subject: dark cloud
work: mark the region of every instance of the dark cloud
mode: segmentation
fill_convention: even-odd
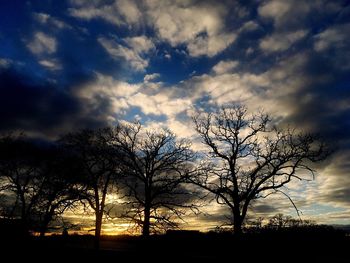
[[[205,214],[203,213],[196,216],[196,220],[204,224],[215,224],[215,222],[218,226],[222,224],[229,224],[231,221],[230,213],[228,211],[224,211],[224,209],[221,210],[223,211],[218,212],[216,211],[210,214]]]
[[[264,204],[259,204],[261,205],[257,205],[253,207],[252,206],[251,213],[249,214],[254,215],[255,213],[260,214],[272,214],[278,212],[278,208],[277,210],[276,207],[270,205]]]
[[[0,102],[0,116],[1,120],[0,129],[3,131],[17,129],[38,134],[42,133],[49,136],[56,136],[73,128],[96,127],[106,124],[103,119],[98,119],[104,112],[104,108],[100,107],[98,113],[94,112],[87,113],[84,109],[83,101],[76,97],[70,89],[61,88],[47,81],[40,81],[36,79],[32,79],[18,72],[11,70],[0,71],[0,87],[1,91]],[[91,117],[90,113],[95,114]]]
[[[347,104],[350,100],[350,78],[348,75],[349,72],[341,72],[337,66],[332,65],[331,58],[326,58],[312,52],[309,56],[308,63],[300,70],[304,73],[305,84],[301,89],[295,92],[293,97],[288,98],[290,104],[293,109],[293,113],[285,121],[294,123],[299,127],[305,127],[305,129],[319,134],[328,141],[333,143],[338,142],[338,147],[350,147],[350,113],[350,109]]]

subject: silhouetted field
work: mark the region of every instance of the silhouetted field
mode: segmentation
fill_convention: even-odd
[[[235,236],[230,233],[213,233],[187,232],[183,231],[177,232],[170,232],[165,235],[156,235],[145,238],[137,236],[102,236],[101,241],[101,249],[97,251],[93,249],[94,241],[93,236],[73,235],[65,237],[61,236],[9,238],[2,245],[4,252],[2,256],[8,256],[16,262],[20,260],[34,260],[31,262],[70,261],[94,261],[101,262],[105,260],[119,262],[132,262],[136,261],[151,262],[217,262],[217,260],[225,260],[225,262],[349,262],[350,239],[345,232],[323,227],[324,228],[269,230],[262,230],[258,232],[247,233],[239,237]]]

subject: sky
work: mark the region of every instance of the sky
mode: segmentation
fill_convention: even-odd
[[[186,0],[58,0],[1,0],[0,6],[0,132],[23,130],[30,136],[53,140],[63,133],[82,128],[96,128],[114,124],[120,120],[138,120],[146,126],[151,128],[168,127],[180,137],[194,138],[195,133],[191,119],[194,109],[211,110],[221,106],[242,103],[252,112],[262,109],[268,113],[280,124],[289,124],[305,131],[318,133],[336,149],[333,155],[320,166],[315,180],[307,184],[291,183],[289,192],[305,217],[321,223],[340,224],[350,224],[350,1],[302,0],[297,1],[279,0],[212,1]],[[273,197],[253,207],[255,215],[269,216],[280,212],[296,216],[289,202],[281,197]],[[213,204],[210,215],[191,218],[193,225],[215,225],[225,212]]]

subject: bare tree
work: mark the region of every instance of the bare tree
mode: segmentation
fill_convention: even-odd
[[[285,215],[281,213],[279,213],[269,218],[269,222],[265,227],[279,230],[283,228],[307,227],[314,226],[315,222],[311,220],[304,220],[296,219],[288,215]]]
[[[294,130],[288,129],[283,131],[271,126],[271,121],[268,115],[261,113],[254,115],[249,115],[245,106],[235,106],[230,108],[222,108],[219,112],[197,114],[194,118],[195,127],[203,142],[209,150],[208,159],[204,161],[194,177],[190,181],[213,194],[219,204],[225,205],[230,209],[235,233],[242,233],[242,224],[246,216],[249,205],[254,199],[265,197],[273,193],[280,192],[282,188],[293,179],[308,180],[300,171],[305,170],[313,176],[314,174],[309,164],[325,159],[327,152],[323,144],[318,142],[313,135],[299,133]]]
[[[281,229],[285,227],[290,226],[290,223],[293,222],[293,218],[290,216],[286,216],[281,213],[279,213],[270,218],[268,223],[268,227],[272,228]]]
[[[118,151],[111,143],[111,135],[112,133],[110,128],[104,128],[106,129],[90,130],[83,130],[78,132],[65,135],[60,141],[62,145],[78,158],[82,166],[82,175],[79,181],[83,188],[80,194],[80,198],[84,205],[86,202],[90,208],[94,211],[95,217],[95,249],[99,248],[102,223],[106,210],[106,198],[108,193],[112,192],[115,181],[115,178],[118,174],[118,162],[119,158]]]
[[[64,173],[60,172],[58,162],[62,168],[65,164],[61,163],[61,157],[63,157],[55,146],[51,144],[43,145],[39,143],[35,143],[23,135],[11,134],[0,138],[0,168],[1,188],[5,193],[6,199],[7,215],[2,215],[13,219],[20,218],[24,229],[34,231],[38,231],[44,236],[50,222],[63,213],[65,209],[72,205],[76,199],[73,198],[72,182]],[[66,172],[69,170],[63,168]]]
[[[41,165],[39,148],[34,145],[25,139],[22,133],[19,135],[12,134],[1,137],[0,146],[0,164],[1,190],[8,193],[8,198],[13,200],[7,201],[12,205],[8,216],[12,218],[20,218],[22,226],[26,231],[30,231],[30,222],[32,218],[33,211],[39,199],[42,186],[42,179],[40,171]]]
[[[80,172],[80,167],[77,159],[69,155],[69,153],[55,146],[45,151],[44,161],[44,165],[42,169],[42,174],[45,178],[42,183],[42,188],[39,201],[34,212],[39,225],[38,228],[41,236],[44,236],[48,229],[51,222],[55,221],[69,208],[73,208],[79,200],[81,189],[81,185],[80,185],[76,175]]]
[[[187,171],[189,162],[193,159],[193,154],[190,148],[190,143],[185,140],[181,140],[177,141],[175,135],[168,130],[150,131],[143,130],[139,122],[135,124],[127,124],[119,126],[115,142],[123,153],[125,181],[124,181],[126,188],[125,194],[128,199],[127,203],[129,207],[124,216],[132,221],[142,228],[142,232],[143,236],[147,236],[158,228],[168,228],[177,227],[173,218],[182,217],[183,209],[193,206],[186,204],[191,196],[189,190],[182,185],[184,181],[184,175]]]

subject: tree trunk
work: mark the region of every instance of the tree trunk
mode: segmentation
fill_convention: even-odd
[[[100,247],[100,240],[101,232],[102,222],[103,212],[96,212],[95,227],[94,247],[94,248],[98,250]]]
[[[44,237],[46,232],[47,232],[48,224],[44,223],[43,223],[40,228],[40,237]]]
[[[46,231],[47,232],[49,224],[51,221],[53,217],[53,211],[55,210],[51,209],[50,210],[50,211],[45,214],[43,221],[41,224],[40,229],[40,235],[41,237],[45,236]]]
[[[242,233],[242,223],[243,219],[240,213],[239,206],[235,206],[233,210],[234,232],[235,235],[241,235]]]
[[[21,219],[22,230],[27,234],[29,234],[29,219],[27,215],[26,204],[26,202],[25,197],[23,193],[20,194],[21,206],[21,216],[20,221]]]
[[[142,234],[144,237],[148,237],[150,233],[150,208],[149,206],[145,206],[144,215],[144,220],[143,225]]]
[[[242,223],[240,219],[237,220],[235,216],[234,223],[234,234],[237,235],[241,235],[242,233]]]

